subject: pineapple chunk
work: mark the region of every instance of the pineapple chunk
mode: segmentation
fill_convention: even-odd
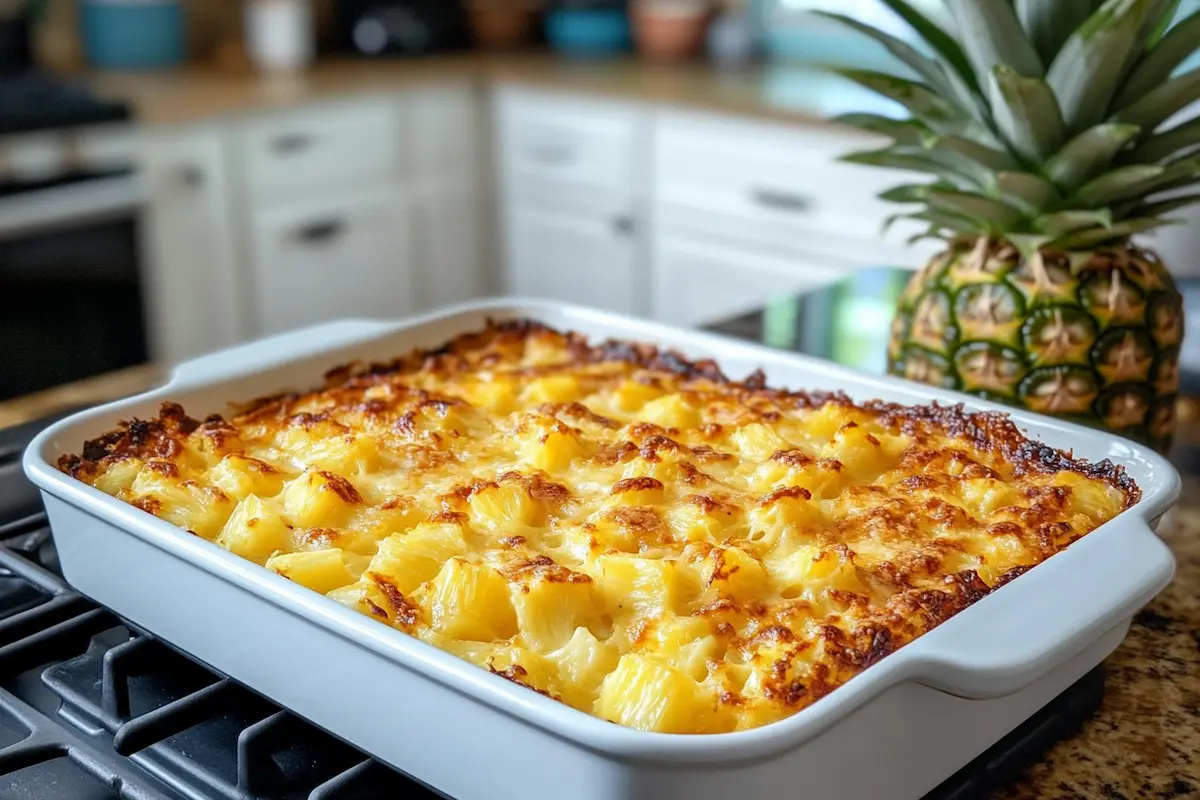
[[[832,440],[837,432],[841,428],[849,421],[854,421],[861,424],[867,420],[867,416],[856,410],[847,408],[836,403],[827,403],[817,410],[809,412],[803,417],[803,425],[802,429],[807,435],[811,444],[822,445]]]
[[[517,396],[511,381],[493,380],[489,381],[470,385],[466,390],[466,399],[473,404],[488,411],[502,415],[510,414],[515,409]]]
[[[231,552],[260,564],[264,564],[276,552],[287,550],[291,544],[290,530],[276,512],[258,496],[251,494],[239,503],[216,539],[217,544]]]
[[[1088,479],[1076,473],[1060,472],[1055,477],[1053,483],[1058,486],[1064,486],[1070,489],[1067,499],[1067,508],[1070,513],[1084,517],[1088,527],[1098,526],[1118,514],[1122,510],[1123,496],[1120,491],[1107,484]]]
[[[155,470],[151,463],[135,477],[129,489],[131,501],[167,521],[206,539],[215,538],[234,510],[234,503],[220,489],[190,481],[179,481],[177,472]]]
[[[269,569],[312,590],[325,594],[349,585],[355,581],[356,577],[348,567],[342,550],[334,548],[319,551],[278,554],[267,559],[265,566]]]
[[[895,463],[896,456],[884,448],[882,440],[860,425],[846,425],[837,431],[832,440],[822,451],[822,457],[836,460],[841,463],[852,480],[861,483],[870,483]]]
[[[526,642],[540,652],[560,648],[580,626],[591,627],[597,621],[596,604],[592,594],[592,581],[587,576],[562,570],[546,575],[538,575],[523,583],[514,583],[511,587],[511,596],[521,631]]]
[[[820,549],[809,547],[799,548],[787,557],[767,562],[766,567],[783,599],[801,598],[816,603],[821,603],[827,598],[830,590],[855,593],[866,593],[868,589],[859,576],[852,551],[842,545]]]
[[[676,428],[681,430],[696,427],[701,423],[701,417],[698,411],[690,406],[679,394],[670,394],[651,401],[645,405],[637,415],[640,420],[657,424],[667,428]]]
[[[643,652],[653,654],[655,658],[680,670],[697,681],[703,681],[708,675],[708,660],[718,657],[721,651],[720,644],[714,634],[713,623],[706,618],[695,616],[678,617],[670,616],[657,620],[646,629],[646,633],[639,643]]]
[[[360,509],[353,517],[350,526],[357,532],[363,534],[362,539],[369,541],[372,545],[392,534],[409,531],[426,519],[428,515],[426,510],[407,498],[401,497],[393,497],[381,505],[371,506]]]
[[[562,697],[562,683],[557,662],[549,657],[523,647],[506,647],[498,649],[484,661],[483,666],[493,672],[521,685],[537,690],[557,699]]]
[[[470,513],[474,521],[481,527],[493,530],[505,530],[535,525],[540,522],[544,511],[539,502],[530,495],[526,487],[522,483],[514,481],[498,485],[488,486],[474,493],[469,500]]]
[[[1019,494],[1005,481],[988,478],[960,480],[957,485],[957,491],[963,502],[964,508],[970,515],[978,519],[985,519],[1001,508],[1022,504]]]
[[[549,658],[556,662],[564,690],[564,700],[575,707],[590,708],[595,701],[600,685],[604,679],[617,665],[620,655],[616,647],[609,643],[600,641],[586,627],[579,627],[563,647],[547,654]]]
[[[361,503],[362,498],[352,484],[344,478],[334,473],[318,470],[309,470],[287,483],[283,491],[283,513],[294,526],[306,528],[341,528],[345,526],[354,510],[355,506]]]
[[[431,613],[433,629],[448,637],[481,641],[491,641],[507,639],[518,633],[517,618],[511,602],[508,584],[498,572],[487,566],[472,564],[456,556],[448,561],[432,582],[426,605]]]
[[[760,550],[775,548],[786,539],[823,525],[824,517],[819,503],[805,495],[809,491],[801,487],[786,487],[764,496],[750,510],[747,515],[752,539]]]
[[[240,500],[252,494],[262,497],[274,497],[282,490],[284,477],[278,470],[262,461],[239,454],[232,454],[224,457],[210,472],[210,478],[215,485],[235,500]]]
[[[546,435],[545,441],[539,444],[535,452],[529,460],[532,465],[536,468],[552,474],[559,474],[565,472],[570,466],[573,460],[584,452],[584,447],[578,438],[572,433],[555,431]]]
[[[294,418],[274,435],[275,444],[286,452],[297,455],[302,460],[304,465],[342,475],[360,475],[377,469],[380,463],[378,450],[370,437],[353,434],[349,428],[331,419],[320,417],[301,416],[304,418]]]
[[[610,490],[609,504],[628,507],[647,506],[661,504],[665,498],[665,486],[659,479],[644,475],[634,477],[624,478],[614,483]]]
[[[550,403],[570,402],[578,399],[581,394],[581,387],[577,379],[568,375],[551,375],[536,379],[527,384],[521,394],[521,399],[524,403],[532,405]]]
[[[517,427],[520,445],[518,451],[521,459],[535,468],[553,474],[564,472],[571,465],[571,461],[583,453],[584,449],[579,439],[568,427],[553,417],[540,414],[531,414],[523,417]]]
[[[688,566],[679,562],[624,554],[607,554],[595,559],[599,574],[600,592],[612,616],[623,616],[631,614],[656,615],[670,611],[677,612],[683,610],[698,597],[700,588],[699,576]]]
[[[467,546],[460,528],[452,524],[436,524],[422,523],[406,533],[393,534],[380,542],[378,551],[368,566],[368,572],[385,576],[404,594],[409,594],[423,583],[436,577],[448,560],[467,551]]]
[[[731,597],[739,601],[751,600],[762,596],[769,587],[769,577],[759,560],[734,545],[714,548],[705,558],[701,568],[701,575],[710,593],[719,596]]]
[[[750,461],[759,462],[767,461],[775,453],[790,449],[791,445],[773,429],[765,424],[754,422],[740,428],[732,435],[732,442],[742,456]]]
[[[703,691],[697,682],[683,672],[642,654],[631,653],[622,656],[616,668],[603,682],[594,709],[595,714],[611,721],[641,730],[666,733],[701,733],[732,729],[732,720],[719,716],[716,702]]]
[[[638,411],[654,400],[662,395],[662,391],[651,386],[635,381],[625,380],[612,392],[612,402],[617,410],[629,413]]]
[[[96,478],[94,486],[104,492],[114,496],[131,488],[144,466],[144,462],[135,458],[128,458],[109,465],[105,472]]]

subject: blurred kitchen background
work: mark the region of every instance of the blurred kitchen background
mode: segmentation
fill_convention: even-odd
[[[898,181],[886,171],[839,164],[836,155],[871,143],[824,118],[852,109],[890,111],[883,102],[811,65],[887,58],[878,46],[806,15],[813,7],[839,10],[907,36],[907,29],[876,0],[660,0],[543,2],[500,0],[0,0],[0,400],[124,368],[137,388],[142,373],[214,349],[337,316],[397,316],[497,293],[550,297],[695,327],[765,308],[764,325],[792,335],[798,309],[787,296],[841,280],[820,305],[854,324],[866,343],[887,326],[903,276],[866,267],[916,267],[937,247],[934,243],[907,244],[912,228],[881,229],[890,210],[875,194]],[[1200,273],[1200,225],[1181,225],[1155,237],[1177,274]],[[865,344],[842,360],[882,360],[882,349]],[[934,15],[941,0],[923,0]]]

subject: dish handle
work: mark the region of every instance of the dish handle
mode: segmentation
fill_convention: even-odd
[[[952,619],[908,647],[916,649],[915,681],[950,694],[970,699],[989,700],[1008,696],[1024,689],[1066,661],[1112,628],[1128,620],[1166,586],[1174,573],[1174,558],[1143,518],[1132,518],[1124,525],[1116,519],[1108,531],[1099,530],[1073,544],[1068,552],[1054,556],[975,604],[971,612]]]
[[[173,388],[199,385],[236,374],[247,374],[282,364],[301,356],[314,355],[370,338],[394,327],[394,323],[377,320],[356,319],[331,322],[303,328],[263,338],[204,355],[179,364],[174,368],[169,386]]]

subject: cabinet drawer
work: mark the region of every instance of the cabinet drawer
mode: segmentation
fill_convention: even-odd
[[[500,157],[511,180],[542,180],[631,194],[634,177],[634,145],[638,114],[634,109],[609,103],[581,101],[509,91],[499,96]]]
[[[777,253],[781,258],[806,257],[846,263],[855,267],[886,266],[917,268],[945,246],[935,240],[923,240],[909,245],[905,240],[922,229],[916,222],[903,221],[894,225],[895,235],[868,237],[804,224],[770,215],[739,214],[734,212],[669,205],[655,208],[655,230],[674,236],[698,237],[734,248]]]
[[[548,209],[521,206],[510,209],[506,215],[506,293],[526,297],[539,297],[586,305],[622,313],[642,313],[641,286],[633,238],[629,233],[615,228],[605,220],[594,216]]]
[[[883,221],[898,209],[875,196],[893,185],[914,179],[911,174],[839,163],[835,159],[845,152],[877,146],[874,140],[838,129],[795,129],[749,123],[671,116],[660,122],[655,137],[655,159],[658,171],[654,205],[666,209],[691,209],[717,213],[777,230],[777,245],[790,246],[812,231],[900,244],[914,231],[910,228],[881,235]]]
[[[267,334],[341,317],[396,317],[415,312],[409,206],[401,192],[388,190],[260,213],[252,225],[253,269],[258,320],[263,333]]]
[[[297,192],[359,187],[366,183],[377,185],[402,173],[403,149],[399,104],[384,98],[322,105],[297,111],[275,113],[246,123],[239,138],[239,149],[251,198],[260,201],[295,198]]]

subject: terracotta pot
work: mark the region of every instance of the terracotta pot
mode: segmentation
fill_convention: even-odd
[[[685,2],[653,2],[635,3],[632,8],[632,18],[635,42],[639,53],[646,59],[658,62],[669,62],[687,59],[698,55],[702,50],[711,16],[711,10],[707,3]]]
[[[528,42],[535,28],[537,15],[536,8],[529,2],[476,2],[468,5],[468,12],[473,38],[481,48],[489,50],[504,50],[516,48]]]

